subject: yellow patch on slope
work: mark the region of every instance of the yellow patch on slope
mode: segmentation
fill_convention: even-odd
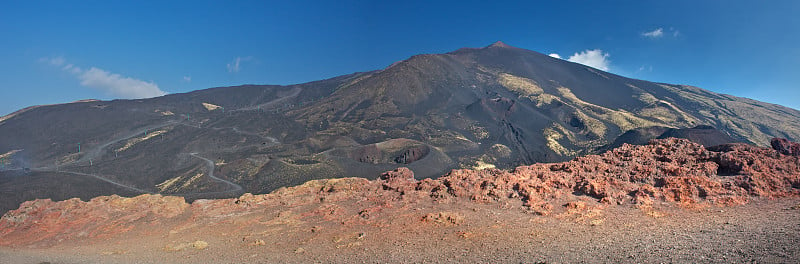
[[[221,106],[216,105],[204,102],[202,104],[208,111],[212,111],[221,108]]]
[[[74,162],[78,160],[85,152],[79,152],[77,153],[72,153],[61,157],[57,160],[57,164],[65,164]]]
[[[165,181],[155,186],[162,192],[168,189],[174,185],[176,183],[181,180],[182,177],[181,176],[177,176],[177,177],[172,178]]]
[[[571,156],[576,154],[576,152],[568,149],[561,145],[558,141],[564,136],[557,131],[551,128],[545,128],[543,133],[547,142],[546,143],[547,147],[556,153],[562,156]]]
[[[586,102],[580,99],[571,92],[571,90],[565,87],[560,87],[557,89],[562,96],[576,104],[580,107],[594,112],[594,115],[601,119],[612,122],[623,131],[625,131],[636,128],[660,125],[662,124],[647,120],[636,116],[624,110],[625,109],[615,110],[611,109]]]
[[[638,94],[637,99],[647,104],[654,104],[660,101],[660,100],[651,94],[643,91],[640,91],[640,94]],[[636,88],[635,86],[629,85],[627,86]]]
[[[175,192],[183,190],[189,187],[204,175],[202,172],[200,172],[189,178],[188,178],[184,175],[174,177],[156,185],[160,192],[171,191]],[[179,188],[177,184],[182,182]]]
[[[533,101],[536,102],[536,106],[538,107],[542,107],[543,105],[547,105],[552,104],[553,101],[558,99],[557,97],[551,94],[545,93],[541,93],[543,94],[527,96]]]
[[[136,144],[144,141],[149,139],[167,132],[167,130],[159,130],[157,131],[149,132],[146,136],[142,137],[133,138],[129,140],[128,141],[124,146],[115,151],[120,152],[128,149]]]
[[[12,150],[4,154],[0,155],[0,159],[10,158],[12,155],[18,152],[22,151],[22,149],[17,149],[19,150]]]
[[[11,113],[13,114],[10,114],[3,116],[0,117],[0,124],[2,124],[2,122],[15,116],[17,115],[15,113]]]
[[[603,123],[596,119],[591,117],[580,111],[575,111],[575,117],[583,123],[587,130],[601,138],[606,136],[606,127]]]
[[[190,187],[192,183],[193,183],[199,179],[204,175],[203,173],[199,173],[197,174],[186,181],[182,184],[180,190]]]
[[[476,165],[472,167],[472,170],[480,170],[492,168],[496,168],[497,167],[493,164],[487,163],[481,160],[477,160],[479,161],[476,161]]]
[[[638,95],[633,96],[640,101],[645,103],[649,106],[642,109],[637,112],[638,115],[654,119],[669,124],[674,124],[678,122],[682,119],[684,122],[692,124],[699,122],[698,119],[688,114],[676,106],[669,102],[664,100],[661,100],[639,88],[630,84],[625,84],[628,86],[633,88],[638,91]]]
[[[541,94],[545,91],[534,81],[530,79],[509,74],[500,72],[498,82],[505,87],[517,92],[524,96]]]
[[[681,115],[681,117],[686,121],[695,123],[700,121],[699,120],[693,116],[688,114],[676,106],[666,101],[662,100],[659,101],[659,102],[666,105],[670,108],[675,112]]]

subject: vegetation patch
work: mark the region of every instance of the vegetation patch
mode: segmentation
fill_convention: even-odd
[[[217,110],[218,109],[222,107],[220,106],[204,102],[201,104],[209,111]]]
[[[147,132],[145,136],[133,138],[127,141],[125,145],[115,150],[117,152],[125,151],[134,145],[152,138],[158,136],[167,132],[167,130],[156,130],[158,131]]]
[[[505,87],[509,89],[518,93],[523,96],[536,95],[544,93],[543,89],[534,81],[530,79],[509,74],[505,73],[500,73],[498,77],[498,82]]]

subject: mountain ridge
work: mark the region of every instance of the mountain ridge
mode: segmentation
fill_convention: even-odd
[[[800,139],[800,111],[743,98],[719,94],[691,86],[656,83],[632,79],[499,42],[482,48],[463,48],[448,53],[415,55],[379,70],[355,73],[302,84],[284,85],[249,85],[213,88],[147,99],[95,101],[36,107],[0,121],[0,156],[9,153],[0,172],[0,195],[6,203],[3,208],[14,208],[22,201],[37,198],[65,199],[75,196],[87,199],[97,195],[97,190],[76,183],[99,178],[138,190],[166,194],[181,194],[190,199],[238,196],[225,181],[242,186],[241,192],[262,193],[316,179],[358,176],[373,179],[383,172],[403,166],[411,169],[418,178],[434,178],[456,168],[511,168],[524,164],[564,161],[588,154],[612,143],[626,131],[651,127],[690,128],[707,124],[735,141],[767,146],[772,137]],[[70,187],[55,196],[58,181]],[[24,195],[15,192],[27,186],[33,188]]]
[[[454,170],[438,179],[416,179],[412,170],[403,167],[383,173],[378,179],[350,178],[314,180],[261,195],[246,194],[230,199],[198,200],[188,204],[180,197],[145,194],[134,197],[104,196],[85,201],[74,199],[58,202],[47,199],[29,201],[0,218],[0,246],[15,247],[50,248],[78,242],[91,245],[108,244],[109,239],[142,234],[157,237],[158,243],[167,243],[164,238],[186,240],[200,234],[214,233],[205,237],[233,237],[226,243],[214,239],[216,248],[237,243],[251,243],[259,235],[276,234],[274,227],[305,227],[280,234],[284,236],[320,232],[361,232],[366,227],[375,227],[383,235],[389,227],[408,236],[408,230],[434,224],[442,228],[480,223],[488,217],[483,210],[491,207],[489,216],[523,212],[526,225],[510,225],[514,228],[554,220],[579,223],[595,228],[610,224],[616,211],[624,207],[637,211],[625,221],[663,218],[668,212],[679,214],[701,210],[726,211],[762,199],[785,198],[795,206],[787,210],[795,210],[800,184],[799,144],[780,139],[773,140],[773,149],[738,143],[709,148],[685,139],[670,138],[654,140],[643,146],[625,145],[600,155],[590,155],[559,163],[540,163],[508,170]],[[301,245],[311,241],[342,241],[334,239],[304,239]],[[478,209],[485,213],[477,215],[464,213]],[[390,219],[401,219],[408,222],[398,224]],[[232,231],[217,233],[222,226]],[[164,251],[178,251],[168,245]],[[500,221],[488,221],[496,226]]]

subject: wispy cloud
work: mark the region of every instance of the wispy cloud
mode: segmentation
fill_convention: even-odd
[[[38,59],[40,62],[47,63],[54,66],[61,66],[65,64],[65,60],[63,56],[56,56],[58,57],[47,58],[47,57]]]
[[[65,64],[61,69],[65,71],[72,72],[70,73],[76,74],[80,73],[81,69],[77,67],[76,67],[72,64]]]
[[[657,28],[657,29],[650,31],[642,33],[641,34],[642,36],[653,39],[661,38],[664,35],[663,28]]]
[[[183,82],[190,83],[192,81],[192,77],[190,76],[183,76]]]
[[[681,34],[679,30],[678,30],[673,27],[669,27],[666,31],[664,28],[660,27],[653,30],[641,33],[640,35],[643,37],[651,39],[658,39],[666,37],[670,37],[670,36],[674,38],[679,36]]]
[[[669,28],[669,29],[672,33],[673,37],[678,37],[680,35],[680,31],[679,31],[676,29],[672,27]]]
[[[249,56],[245,57],[238,57],[234,58],[231,62],[227,64],[227,69],[229,73],[237,73],[240,71],[241,63],[244,62],[252,60],[253,58],[252,56]]]
[[[67,64],[66,60],[62,57],[56,57],[52,58],[43,58],[39,61],[45,62],[73,75],[80,81],[81,85],[101,91],[107,94],[118,98],[131,99],[145,98],[161,96],[167,94],[159,88],[157,84],[133,78],[127,77],[98,68],[94,67],[87,69],[83,69],[72,64]]]
[[[599,49],[594,49],[592,50],[587,50],[580,52],[576,53],[568,58],[567,60],[573,62],[578,63],[599,69],[605,71],[609,70],[610,61],[607,58],[611,56]]]

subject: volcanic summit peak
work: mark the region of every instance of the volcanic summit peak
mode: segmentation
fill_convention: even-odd
[[[505,43],[501,41],[498,41],[487,47],[507,48],[513,48],[513,46],[508,45]]]

